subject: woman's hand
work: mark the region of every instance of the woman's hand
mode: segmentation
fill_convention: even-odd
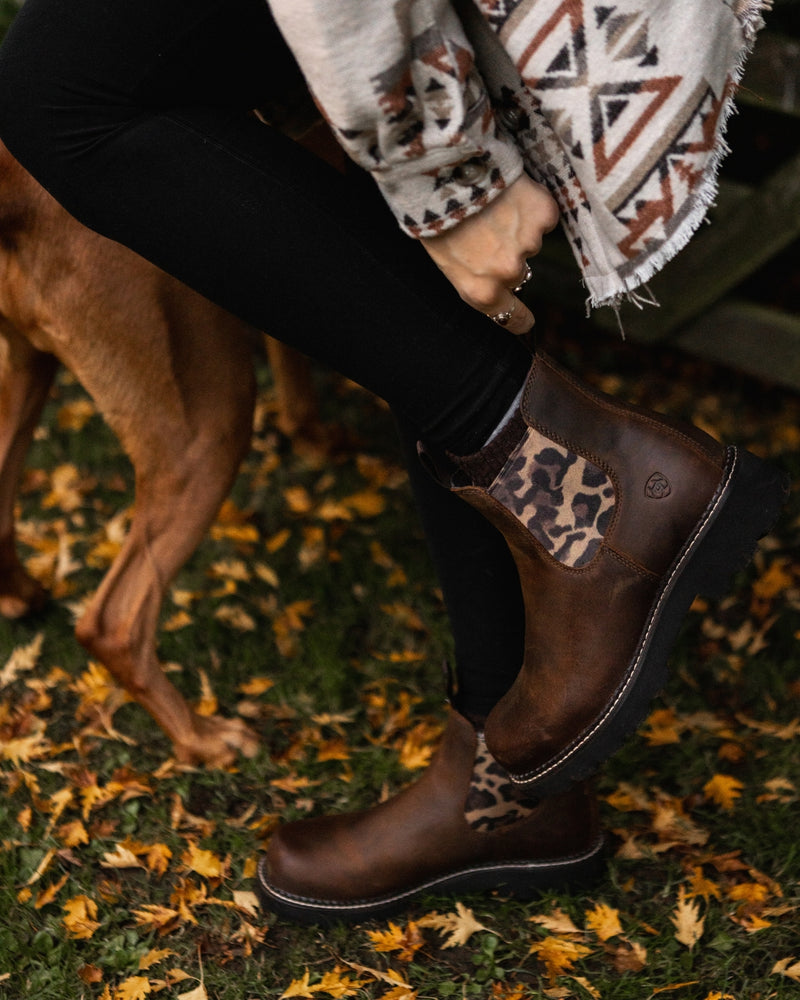
[[[502,325],[512,333],[523,334],[534,324],[534,316],[512,291],[526,278],[526,259],[540,252],[543,236],[557,225],[559,214],[558,205],[545,187],[524,174],[485,208],[439,236],[424,239],[420,241],[465,302],[491,317],[512,313]]]

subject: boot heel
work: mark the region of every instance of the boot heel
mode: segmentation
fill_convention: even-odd
[[[745,450],[731,449],[731,461],[735,463],[727,485],[720,496],[716,514],[710,518],[705,536],[697,547],[693,560],[698,567],[695,583],[697,592],[713,598],[722,598],[728,591],[730,578],[748,565],[759,540],[772,529],[788,496],[789,480],[783,472]]]

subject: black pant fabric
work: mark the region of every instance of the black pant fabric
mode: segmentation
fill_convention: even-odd
[[[82,223],[128,246],[242,318],[367,387],[415,425],[427,442],[464,455],[478,448],[507,409],[523,380],[531,359],[524,345],[463,303],[420,246],[402,233],[370,180],[348,180],[276,130],[260,123],[250,114],[297,70],[262,0],[27,0],[0,51],[0,137],[19,161]]]
[[[517,394],[531,361],[528,348],[464,304],[421,247],[402,233],[369,177],[343,176],[250,113],[300,81],[299,73],[262,0],[26,0],[0,50],[0,137],[18,160],[82,223],[132,249],[245,320],[351,378],[388,401],[411,438],[464,455],[479,448]],[[414,471],[412,479],[453,623],[462,710],[484,715],[519,669],[522,644],[519,581],[502,538],[471,509]]]

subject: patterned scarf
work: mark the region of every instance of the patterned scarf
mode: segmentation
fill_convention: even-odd
[[[508,99],[509,88],[528,115],[530,128],[517,135],[529,173],[547,185],[560,204],[564,225],[584,278],[591,306],[618,304],[623,298],[640,298],[634,292],[679,251],[699,225],[716,195],[718,166],[727,149],[722,136],[744,64],[769,3],[756,0],[610,0],[605,4],[584,0],[470,0],[457,6],[477,48],[479,65],[496,99]],[[512,63],[498,74],[497,41],[485,38],[487,24]],[[475,7],[481,12],[484,28],[474,20]]]

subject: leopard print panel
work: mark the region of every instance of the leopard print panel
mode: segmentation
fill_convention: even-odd
[[[613,485],[609,477],[594,464],[552,441],[533,428],[529,428],[501,473],[488,492],[519,519],[554,558],[571,568],[585,566],[597,552],[615,511],[616,502]]]
[[[471,785],[465,804],[465,818],[470,828],[483,832],[488,832],[526,817],[538,806],[538,800],[526,797],[521,789],[512,783],[506,772],[488,751],[483,737],[479,733]]]

